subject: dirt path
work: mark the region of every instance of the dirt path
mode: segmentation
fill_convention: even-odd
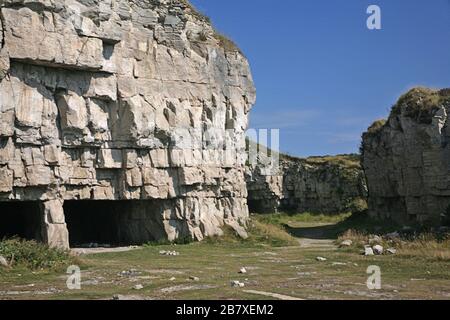
[[[128,246],[126,247],[112,247],[108,248],[104,247],[92,248],[74,248],[70,251],[76,255],[86,255],[104,253],[111,253],[126,252],[138,249],[140,247],[136,246]]]
[[[252,290],[243,290],[243,292],[257,295],[261,295],[277,299],[282,300],[305,300],[303,299],[286,295],[279,294],[268,292]]]
[[[292,226],[287,226],[288,232],[297,238],[301,247],[308,249],[330,250],[334,250],[338,247],[334,243],[336,239],[333,239],[330,235],[330,231],[335,226],[332,224],[314,224],[302,223]]]

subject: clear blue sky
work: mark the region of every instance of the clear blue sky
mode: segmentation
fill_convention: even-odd
[[[450,87],[450,0],[272,0],[191,0],[195,6],[210,17],[218,30],[232,38],[249,58],[257,90],[257,103],[251,113],[251,128],[280,128],[280,142],[282,151],[301,156],[333,154],[358,152],[361,134],[374,120],[386,117],[390,108],[401,94],[413,86]],[[366,10],[370,4],[380,5],[382,12],[382,31],[369,31],[366,26],[367,15]]]

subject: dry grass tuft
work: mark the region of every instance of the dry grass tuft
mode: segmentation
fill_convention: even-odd
[[[397,239],[389,239],[385,237],[381,237],[381,241],[374,243],[370,243],[370,239],[373,238],[373,235],[354,230],[349,230],[345,232],[338,238],[337,243],[338,244],[345,240],[352,240],[353,244],[351,248],[353,250],[361,250],[365,245],[372,244],[370,245],[378,244],[382,245],[385,249],[392,248],[397,249],[397,256],[409,258],[420,258],[446,262],[450,262],[450,239],[448,235],[443,237],[437,234],[427,233],[412,237],[404,236]]]
[[[413,118],[420,123],[424,123],[426,124],[431,123],[432,117],[435,111],[445,105],[450,106],[450,89],[436,90],[420,87],[412,89],[408,92],[400,97],[396,105],[392,109],[391,116],[394,116],[402,114],[407,117]]]

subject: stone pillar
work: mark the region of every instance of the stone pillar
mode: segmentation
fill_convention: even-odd
[[[65,249],[69,249],[69,235],[65,219],[63,207],[64,200],[60,199],[46,201],[41,204],[41,213],[43,218],[42,223],[42,235],[43,241],[51,247],[55,247]]]

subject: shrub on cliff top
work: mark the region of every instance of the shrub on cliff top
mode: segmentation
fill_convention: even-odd
[[[243,54],[239,48],[230,38],[219,32],[216,29],[213,35],[218,42],[219,46],[225,50],[225,52],[238,52],[241,54]],[[180,0],[182,4],[186,6],[189,10],[191,15],[199,20],[210,24],[212,23],[209,17],[202,13],[193,5],[187,0]],[[206,41],[205,35],[201,34],[200,36],[202,41]]]
[[[211,23],[211,22],[210,18],[199,11],[195,6],[191,4],[189,0],[181,0],[179,1],[189,9],[191,14],[195,17],[201,21],[208,22],[206,23]]]
[[[368,129],[367,133],[371,134],[375,134],[380,131],[380,129],[384,127],[387,122],[387,120],[383,119],[378,119],[380,120],[376,120]]]
[[[450,89],[436,90],[420,87],[411,90],[400,97],[396,105],[392,109],[391,116],[403,115],[414,119],[420,123],[431,123],[434,112],[443,106],[450,106]]]

